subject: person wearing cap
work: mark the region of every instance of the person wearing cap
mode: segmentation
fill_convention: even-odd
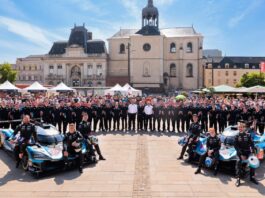
[[[193,117],[193,123],[191,124],[188,132],[190,133],[188,139],[187,143],[183,146],[181,153],[178,159],[178,160],[183,159],[183,157],[185,153],[188,146],[190,147],[191,146],[196,143],[199,136],[200,136],[201,132],[202,131],[201,126],[198,121],[198,116],[197,114],[193,114],[192,119]]]
[[[207,149],[206,153],[205,154],[200,156],[198,169],[196,170],[195,174],[197,174],[201,172],[201,169],[204,162],[207,156],[212,158],[213,159],[214,169],[214,175],[217,175],[219,162],[219,151],[221,147],[221,141],[219,137],[217,135],[214,128],[209,128],[209,131],[210,135],[207,139],[206,145]]]
[[[239,187],[241,183],[240,182],[240,178],[242,174],[244,167],[245,169],[243,161],[247,160],[250,155],[255,153],[255,149],[254,144],[250,135],[246,131],[246,125],[242,120],[238,125],[239,134],[235,136],[235,141],[234,146],[237,152],[238,158],[238,160],[236,164],[236,176],[237,180],[236,182],[236,186]],[[258,184],[257,180],[254,177],[255,173],[255,169],[251,168],[250,169],[250,181],[254,183],[254,184]]]

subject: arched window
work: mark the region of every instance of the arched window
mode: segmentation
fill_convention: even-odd
[[[170,51],[171,53],[175,53],[176,51],[176,44],[175,43],[171,43],[170,46]]]
[[[193,77],[193,65],[189,63],[186,68],[186,77]]]
[[[126,45],[122,44],[120,46],[120,54],[124,54],[125,52],[125,46]]]
[[[176,77],[176,66],[173,62],[170,66],[170,77]]]
[[[190,41],[187,45],[187,51],[185,52],[189,53],[192,53],[193,51],[193,46],[191,42]]]

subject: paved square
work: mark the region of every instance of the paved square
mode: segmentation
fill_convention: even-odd
[[[265,164],[264,162],[257,172],[257,178],[261,183],[257,186],[249,183],[243,184],[238,188],[234,187],[235,179],[228,175],[220,173],[217,177],[213,177],[211,172],[203,171],[204,175],[193,175],[196,167],[176,160],[181,148],[177,144],[178,136],[169,133],[139,134],[130,133],[125,134],[121,133],[112,134],[100,134],[99,138],[102,151],[107,160],[98,162],[95,166],[89,166],[84,169],[84,173],[81,176],[78,171],[59,172],[54,174],[50,174],[39,179],[35,179],[28,173],[23,172],[21,169],[15,169],[14,160],[3,151],[0,151],[0,197],[101,197],[264,197],[265,193],[265,182],[264,177],[265,171]]]

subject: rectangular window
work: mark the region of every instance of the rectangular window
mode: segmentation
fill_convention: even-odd
[[[57,74],[59,75],[63,75],[63,70],[62,65],[58,65],[57,68]]]
[[[229,71],[226,71],[225,74],[227,76],[229,76]]]
[[[55,66],[51,65],[49,67],[49,72],[50,74],[54,74],[54,67]]]
[[[62,69],[62,65],[58,65],[57,67],[58,69]]]
[[[102,65],[97,65],[97,76],[102,76]]]
[[[249,69],[249,64],[247,62],[245,65],[245,69]]]
[[[88,76],[92,76],[93,74],[93,66],[92,65],[88,65],[87,68],[87,74]]]
[[[237,71],[234,71],[233,74],[235,76],[237,76]]]

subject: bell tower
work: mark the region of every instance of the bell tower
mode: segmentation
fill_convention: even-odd
[[[148,3],[146,7],[144,9],[143,7],[142,14],[142,27],[147,26],[152,26],[157,28],[158,30],[159,28],[159,14],[158,10],[153,4],[153,0],[148,0]]]

